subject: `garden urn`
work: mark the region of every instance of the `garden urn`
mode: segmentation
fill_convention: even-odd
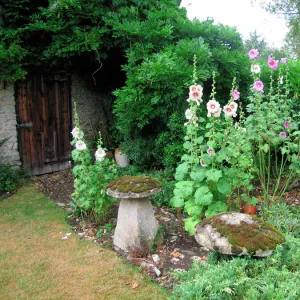
[[[117,224],[114,235],[114,245],[126,252],[136,249],[151,249],[153,244],[157,239],[159,224],[154,216],[154,212],[149,197],[156,194],[161,191],[161,183],[156,179],[145,176],[122,176],[108,185],[106,191],[108,195],[120,200],[117,222]]]

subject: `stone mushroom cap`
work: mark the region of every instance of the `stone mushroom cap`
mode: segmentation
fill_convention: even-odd
[[[133,199],[146,198],[150,196],[154,195],[161,191],[162,185],[160,181],[154,178],[147,176],[123,176],[113,181],[107,186],[106,191],[108,195],[118,199],[129,199],[129,198]]]

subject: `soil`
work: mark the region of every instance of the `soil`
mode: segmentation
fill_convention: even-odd
[[[114,248],[112,237],[117,220],[117,216],[118,204],[115,204],[112,209],[109,221],[109,225],[101,226],[91,222],[81,222],[79,218],[74,217],[71,213],[70,203],[72,199],[73,185],[73,178],[71,168],[57,173],[36,176],[31,178],[37,189],[55,202],[69,213],[68,219],[72,226],[74,231],[82,238],[88,239],[94,242],[102,245],[115,251],[120,255],[125,257],[132,264],[143,266],[144,271],[148,273],[154,280],[166,288],[171,289],[176,282],[174,273],[183,271],[191,267],[192,263],[196,260],[205,265],[207,259],[208,251],[197,243],[194,238],[187,234],[180,225],[181,220],[178,220],[176,212],[168,207],[159,207],[153,206],[156,218],[163,229],[164,233],[164,244],[156,249],[156,254],[160,257],[158,262],[152,254],[146,252],[142,249],[136,249],[128,255]],[[285,194],[284,201],[291,206],[300,206],[300,192],[299,188]],[[156,271],[162,272],[157,277]]]

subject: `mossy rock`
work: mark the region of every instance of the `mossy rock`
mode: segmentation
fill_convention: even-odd
[[[277,229],[270,224],[255,216],[233,212],[229,213],[224,213],[212,216],[206,219],[201,223],[197,225],[195,238],[199,244],[213,250],[223,254],[236,255],[251,255],[259,257],[265,257],[271,255],[276,246],[284,242],[284,237]]]
[[[148,197],[157,193],[161,190],[162,186],[161,182],[154,178],[147,176],[123,176],[113,181],[106,187],[107,194],[113,197],[121,199],[124,198],[144,198]]]

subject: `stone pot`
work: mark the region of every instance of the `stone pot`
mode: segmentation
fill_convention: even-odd
[[[121,167],[128,167],[130,164],[128,157],[126,154],[121,152],[119,148],[118,147],[115,151],[115,160],[117,164]]]

